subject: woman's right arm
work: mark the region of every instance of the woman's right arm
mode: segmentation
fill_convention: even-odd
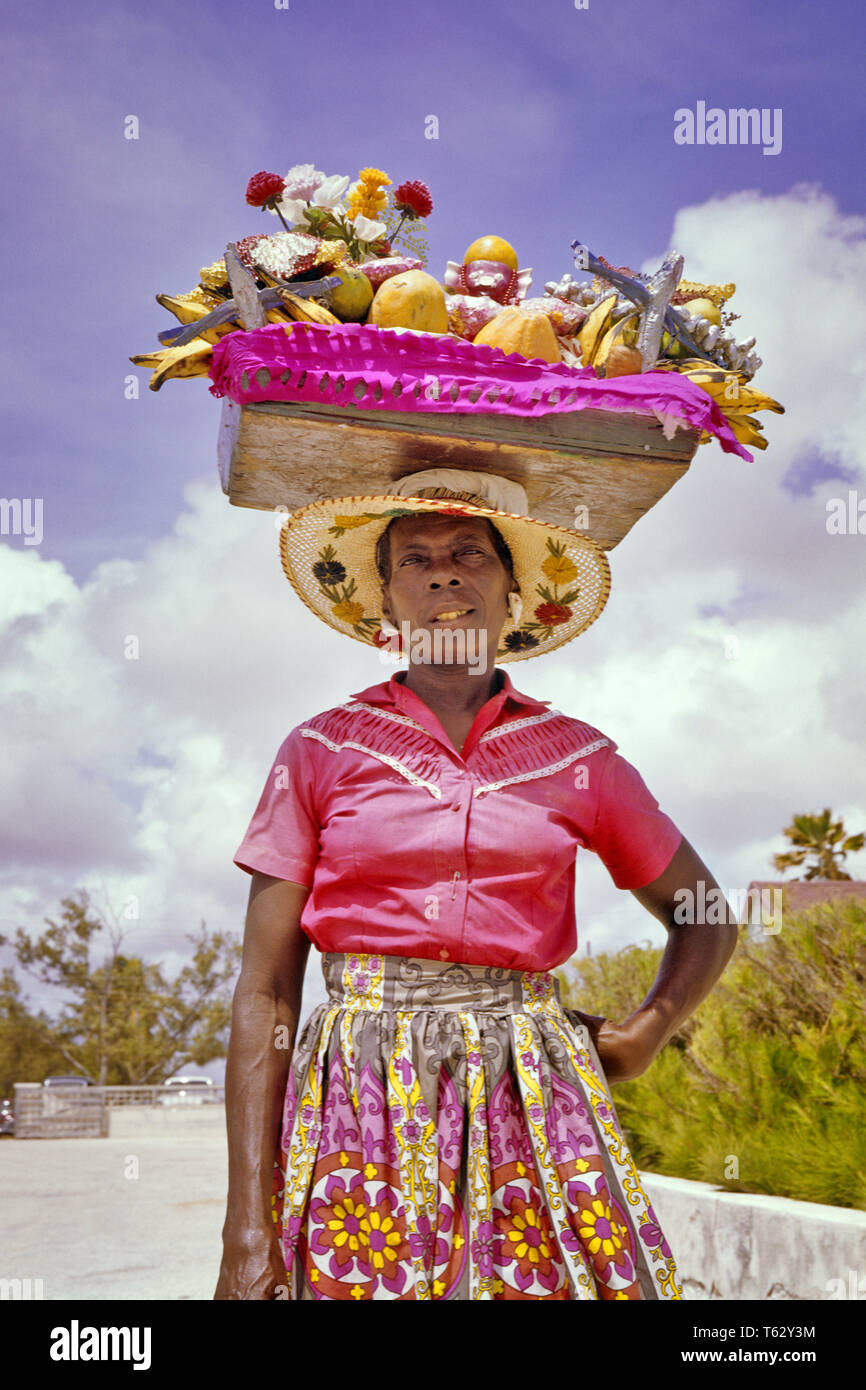
[[[253,873],[245,928],[241,974],[234,995],[225,1085],[228,1144],[228,1202],[223,1234],[223,1256],[214,1298],[221,1300],[274,1299],[285,1284],[285,1269],[271,1212],[272,1177],[279,1147],[284,1097],[298,1021],[309,942],[299,923],[310,888],[257,872]]]

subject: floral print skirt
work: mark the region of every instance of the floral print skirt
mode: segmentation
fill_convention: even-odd
[[[330,1001],[314,1010],[297,1040],[287,1085],[280,1155],[274,1171],[273,1215],[280,1233],[290,1300],[395,1299],[505,1300],[682,1299],[673,1256],[646,1196],[620,1127],[596,1048],[574,1013],[561,1007],[558,981],[551,975],[403,957],[325,953],[321,959]]]

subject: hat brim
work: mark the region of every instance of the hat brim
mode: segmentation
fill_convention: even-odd
[[[321,499],[291,514],[280,529],[280,551],[283,570],[299,597],[312,612],[336,631],[377,648],[383,647],[381,602],[382,587],[375,562],[376,542],[394,517],[430,513],[487,518],[497,527],[510,549],[524,606],[518,624],[508,616],[501,632],[497,663],[529,659],[560,647],[584,632],[601,614],[610,592],[610,569],[606,554],[596,542],[581,533],[533,519],[460,500],[380,495]]]

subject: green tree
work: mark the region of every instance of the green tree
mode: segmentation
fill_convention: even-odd
[[[866,841],[864,832],[847,837],[842,820],[833,821],[830,808],[825,808],[820,815],[794,815],[792,823],[782,831],[795,848],[773,857],[774,868],[783,872],[803,864],[811,859],[803,876],[804,880],[823,879],[850,880],[851,876],[841,867],[847,853],[862,850]]]
[[[20,1056],[24,1038],[38,1039],[52,1070],[61,1058],[65,1068],[98,1084],[157,1084],[189,1061],[201,1065],[225,1054],[230,1023],[232,989],[242,949],[235,934],[209,933],[203,921],[198,935],[189,935],[193,956],[172,981],[167,979],[160,964],[149,964],[122,951],[123,933],[116,925],[110,927],[92,910],[88,894],[62,899],[60,920],[45,919],[47,930],[34,940],[21,928],[10,943],[0,936],[0,944],[10,944],[19,965],[39,982],[57,989],[63,996],[56,1018],[30,1013],[23,1004],[17,983],[9,971],[4,1013],[0,1030],[10,1065]]]
[[[20,985],[11,970],[7,968],[0,972],[0,1096],[12,1098],[15,1082],[40,1082],[46,1075],[65,1070],[65,1061],[56,1046],[48,1040],[51,1020],[44,1014],[32,1015],[22,997]]]

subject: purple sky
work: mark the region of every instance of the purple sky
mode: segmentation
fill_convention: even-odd
[[[361,645],[338,638],[300,607],[280,574],[272,517],[230,507],[220,493],[215,459],[219,409],[204,380],[175,381],[125,400],[130,355],[156,349],[158,332],[173,322],[153,295],[188,291],[230,240],[278,225],[243,202],[249,175],[302,162],[353,178],[367,164],[429,184],[436,206],[427,226],[433,275],[484,232],[504,235],[534,272],[532,295],[573,267],[569,243],[578,237],[615,264],[650,269],[675,245],[690,278],[737,282],[734,308],[765,361],[757,383],[786,404],[786,416],[763,415],[770,448],[750,465],[707,445],[679,484],[612,554],[613,594],[600,623],[557,655],[509,668],[516,685],[613,736],[726,888],[773,876],[768,861],[793,813],[831,805],[853,832],[866,826],[862,741],[865,535],[828,535],[827,499],[866,492],[862,360],[866,250],[863,186],[864,22],[860,0],[710,4],[613,0],[430,4],[240,3],[60,4],[53,0],[6,17],[3,94],[10,132],[0,149],[10,231],[4,266],[4,496],[43,499],[43,542],[0,536],[0,707],[17,736],[0,793],[0,930],[39,923],[76,884],[141,899],[136,942],[143,951],[171,950],[204,916],[212,926],[241,926],[248,881],[231,863],[281,739],[300,720],[391,674]],[[676,145],[674,112],[698,105],[782,110],[782,151],[766,156],[759,145]],[[579,920],[598,951],[664,933],[584,855]],[[124,661],[120,647],[126,633],[141,635],[141,661]],[[139,118],[140,139],[124,139],[126,116]],[[438,118],[439,139],[425,139],[426,117]],[[866,878],[866,854],[847,866]]]

